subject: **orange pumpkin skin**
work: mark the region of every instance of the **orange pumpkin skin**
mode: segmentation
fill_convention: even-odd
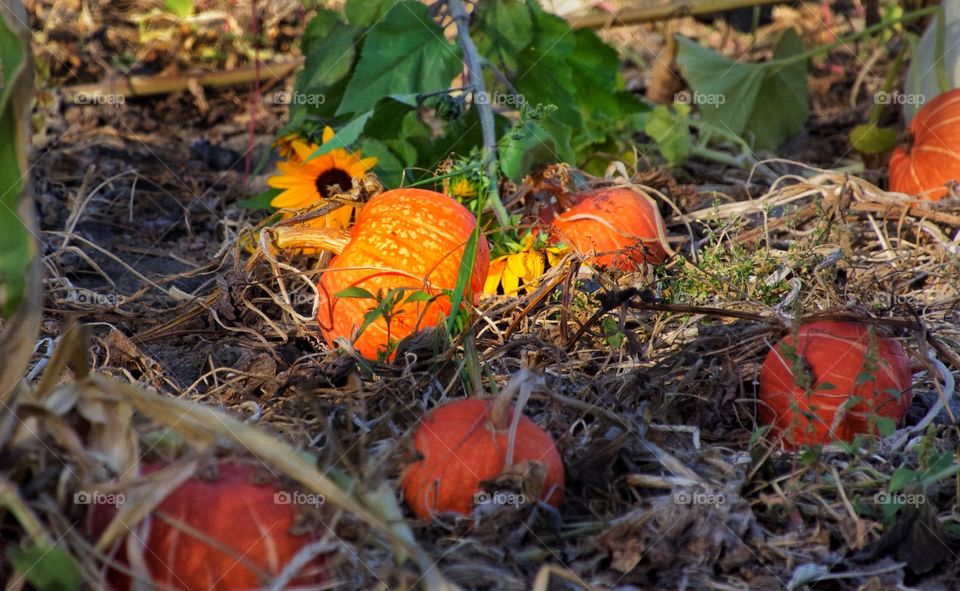
[[[593,264],[618,268],[627,271],[637,270],[647,263],[658,264],[666,260],[669,252],[663,241],[667,233],[665,224],[652,198],[635,190],[628,188],[614,187],[574,195],[569,199],[575,204],[564,213],[557,214],[549,208],[540,219],[550,225],[554,238],[568,244],[578,253],[590,259]]]
[[[450,297],[441,294],[442,290],[454,290],[466,244],[475,228],[476,220],[472,213],[450,197],[430,191],[414,189],[399,189],[383,193],[373,198],[363,207],[351,232],[351,239],[341,254],[334,257],[322,275],[318,287],[318,322],[326,342],[332,346],[336,337],[351,338],[369,310],[376,308],[377,301],[367,298],[339,298],[335,295],[350,287],[362,288],[375,295],[381,290],[384,295],[393,288],[408,288],[426,291],[436,299],[405,303],[394,308],[388,335],[387,324],[382,316],[366,328],[354,342],[355,349],[364,357],[375,360],[388,346],[388,340],[397,341],[420,329],[433,326],[451,311]],[[472,276],[465,299],[476,303],[485,281],[489,264],[489,245],[481,234]]]
[[[857,434],[875,433],[875,416],[888,417],[900,422],[905,415],[912,399],[912,376],[908,357],[899,342],[878,335],[872,352],[868,327],[858,322],[820,321],[801,326],[797,335],[786,335],[767,355],[760,374],[758,422],[772,426],[771,435],[782,435],[784,447],[793,448],[805,444],[825,444],[835,440],[851,441]],[[809,392],[796,383],[793,367],[806,367],[812,382]],[[853,396],[861,401],[847,409],[832,435],[830,430],[838,411],[846,405]],[[868,381],[857,384],[859,374],[873,375]],[[875,370],[870,370],[871,356],[875,361]]]
[[[936,97],[919,110],[908,126],[910,142],[907,147],[898,146],[891,156],[889,167],[890,190],[918,196],[925,200],[938,201],[948,194],[946,184],[951,181],[960,181],[960,89],[953,89]]]
[[[225,461],[218,463],[216,480],[205,480],[195,476],[182,484],[161,502],[154,511],[144,555],[153,583],[159,588],[169,589],[229,591],[260,588],[267,582],[258,575],[258,571],[274,576],[280,573],[302,547],[318,538],[314,535],[295,535],[289,532],[295,517],[295,505],[276,502],[277,483],[258,484],[267,472],[254,466]],[[94,504],[90,513],[90,529],[96,536],[104,530],[115,513],[115,506]],[[301,570],[302,575],[294,579],[295,584],[305,585],[323,582],[320,559]],[[131,589],[130,577],[112,569],[108,574],[111,589]],[[159,514],[183,523],[216,543],[216,547],[163,519]],[[123,540],[116,559],[126,564],[125,540]],[[159,469],[161,465],[144,465],[143,473],[148,474]]]
[[[418,518],[427,519],[438,513],[449,511],[469,516],[474,506],[475,495],[480,491],[480,481],[496,478],[504,471],[508,444],[510,415],[503,429],[495,429],[491,421],[492,400],[464,399],[440,406],[428,413],[414,435],[414,445],[422,458],[407,467],[402,478],[404,498]],[[562,460],[551,437],[523,414],[519,421],[516,435],[513,462],[534,461],[546,465],[547,473],[542,500],[555,507],[560,507],[564,497],[564,470]]]

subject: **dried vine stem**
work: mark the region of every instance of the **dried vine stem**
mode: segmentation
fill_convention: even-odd
[[[484,147],[484,162],[490,182],[490,193],[489,200],[500,226],[509,227],[509,215],[499,197],[497,178],[497,142],[492,108],[486,100],[476,100],[476,96],[485,96],[486,92],[481,65],[482,61],[469,32],[470,16],[461,0],[446,0],[451,17],[456,24],[458,41],[462,49],[469,82],[473,92],[473,106],[477,111],[480,120]]]

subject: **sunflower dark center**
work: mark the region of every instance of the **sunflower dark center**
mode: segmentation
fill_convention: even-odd
[[[326,198],[330,197],[334,192],[330,190],[331,186],[338,185],[341,191],[348,191],[352,186],[352,180],[350,175],[343,170],[334,168],[320,174],[317,178],[315,182],[316,187],[321,197]]]

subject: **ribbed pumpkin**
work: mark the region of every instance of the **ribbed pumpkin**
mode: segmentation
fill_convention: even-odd
[[[653,199],[649,196],[631,188],[613,187],[572,195],[566,199],[573,206],[560,214],[550,207],[541,216],[541,220],[551,227],[551,234],[556,240],[564,242],[595,265],[615,267],[627,271],[637,270],[645,263],[659,264],[667,258],[669,250],[665,243],[666,227]]]
[[[364,315],[377,306],[376,301],[366,298],[341,298],[336,295],[351,287],[361,288],[373,294],[399,288],[424,291],[435,297],[431,300],[404,303],[394,308],[389,330],[383,316],[369,325],[354,342],[355,349],[366,358],[375,359],[388,348],[388,341],[397,341],[420,329],[433,326],[451,311],[450,299],[442,291],[455,289],[465,246],[476,226],[476,220],[472,213],[450,197],[430,191],[414,189],[398,189],[383,193],[370,200],[361,210],[348,242],[341,253],[334,257],[322,275],[318,285],[318,322],[326,341],[332,346],[336,337],[350,338],[364,321]],[[466,300],[475,302],[482,291],[489,264],[489,249],[486,239],[481,235]]]
[[[784,446],[791,449],[803,444],[824,444],[836,440],[850,441],[858,434],[876,434],[876,417],[890,417],[899,423],[905,415],[912,399],[912,379],[909,360],[898,341],[876,335],[872,336],[863,323],[838,321],[819,321],[801,326],[796,335],[787,335],[768,353],[760,373],[758,422],[772,426],[771,435],[782,435]],[[835,418],[843,407],[845,414],[839,419]]]
[[[473,509],[481,481],[493,479],[504,471],[508,448],[509,427],[513,412],[512,407],[499,418],[494,412],[495,405],[493,400],[466,399],[448,403],[433,410],[424,418],[414,434],[414,445],[421,458],[407,467],[402,478],[404,497],[416,516],[425,520],[442,511],[469,515]],[[546,468],[546,477],[542,500],[558,508],[563,503],[564,471],[562,460],[551,437],[526,416],[521,414],[516,433],[513,460],[514,465],[527,461],[543,463]]]
[[[154,584],[159,588],[171,589],[228,591],[261,588],[282,570],[305,544],[318,539],[317,535],[295,535],[290,531],[295,519],[295,505],[277,502],[278,482],[274,479],[263,480],[271,475],[260,467],[222,460],[217,466],[217,477],[211,481],[195,476],[179,486],[157,506],[153,513],[144,558]],[[104,530],[115,512],[115,506],[95,505],[91,507],[89,529],[97,536]],[[315,559],[294,582],[301,585],[321,583],[323,579],[320,560]],[[118,571],[109,571],[110,586],[116,590],[132,588],[130,578]],[[116,558],[126,563],[125,539]],[[161,465],[144,465],[143,472],[148,474],[160,469]],[[184,529],[167,519],[184,524]]]
[[[891,157],[889,166],[890,190],[918,196],[925,200],[939,201],[949,192],[945,185],[951,181],[960,181],[960,89],[954,89],[937,96],[919,110],[908,126],[908,138],[906,146],[896,148]]]

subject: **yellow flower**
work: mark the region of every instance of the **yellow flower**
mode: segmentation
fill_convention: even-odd
[[[302,140],[298,132],[292,132],[278,138],[272,143],[272,147],[276,149],[281,158],[289,160],[293,160],[297,158],[295,150],[293,148],[292,142]]]
[[[309,156],[320,147],[314,144],[292,139],[290,143],[293,153],[286,162],[280,162],[277,166],[281,173],[268,179],[268,186],[285,190],[270,201],[273,207],[284,210],[283,217],[287,218],[294,214],[323,204],[324,200],[332,195],[331,188],[336,184],[342,192],[352,188],[352,179],[362,177],[377,164],[377,158],[363,158],[360,152],[350,152],[339,147],[310,160]],[[324,216],[309,220],[306,224],[313,227],[342,229],[348,227],[353,216],[354,207],[344,206]],[[326,144],[334,138],[333,128],[325,127],[321,143]]]
[[[518,252],[498,257],[492,260],[484,287],[484,294],[496,294],[498,287],[502,287],[504,295],[515,295],[519,291],[521,280],[524,287],[535,287],[548,266],[553,267],[567,251],[566,247],[544,244],[531,232],[525,236]]]
[[[477,191],[473,184],[470,180],[464,177],[457,177],[449,180],[445,192],[446,194],[452,197],[463,200],[471,199],[477,196]]]

